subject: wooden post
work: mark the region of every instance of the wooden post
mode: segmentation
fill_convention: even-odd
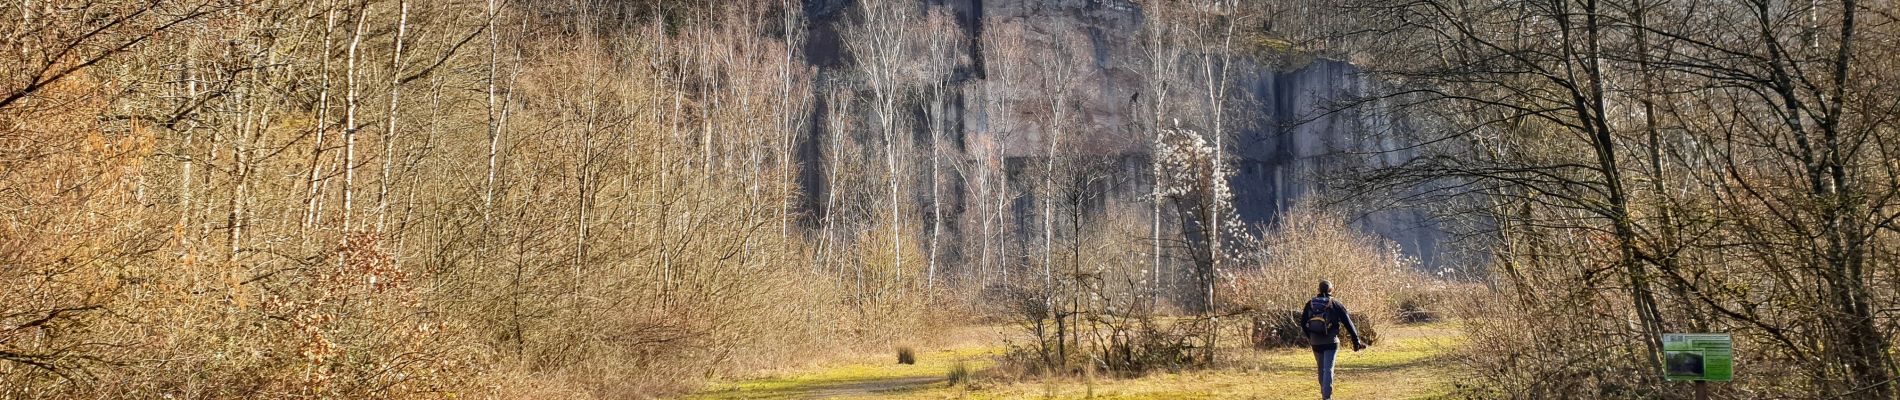
[[[1698,380],[1694,382],[1695,394],[1694,398],[1697,400],[1706,400],[1710,399],[1707,381]]]

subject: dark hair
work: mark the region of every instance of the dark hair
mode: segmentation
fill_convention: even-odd
[[[1326,280],[1322,280],[1319,284],[1319,294],[1324,295],[1332,293],[1332,284]]]

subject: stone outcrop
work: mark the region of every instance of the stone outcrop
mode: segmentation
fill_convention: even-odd
[[[1021,171],[1032,170],[1047,149],[1038,115],[1026,111],[1039,94],[1027,87],[995,84],[994,52],[983,48],[984,36],[1000,30],[996,24],[1021,24],[1031,54],[1048,54],[1058,50],[1085,53],[1089,61],[1074,103],[1077,116],[1065,127],[1064,150],[1113,161],[1134,182],[1104,189],[1110,202],[1142,202],[1149,191],[1147,163],[1152,149],[1147,135],[1137,122],[1135,102],[1148,83],[1126,61],[1138,50],[1134,43],[1145,20],[1141,6],[1125,0],[921,0],[922,5],[952,11],[965,44],[964,55],[942,70],[952,100],[946,111],[957,117],[946,122],[948,154],[964,160],[991,156],[982,149],[1000,149],[1008,162],[1000,164],[971,162],[980,168],[1001,168],[1015,185],[1028,185]],[[1248,224],[1268,224],[1290,207],[1319,193],[1314,178],[1352,163],[1395,162],[1409,155],[1384,132],[1395,124],[1359,111],[1326,113],[1332,101],[1364,91],[1370,83],[1349,63],[1319,58],[1296,65],[1252,65],[1257,60],[1236,54],[1233,85],[1239,104],[1253,111],[1233,114],[1233,133],[1226,147],[1237,171],[1231,182],[1240,219]],[[818,80],[819,91],[849,82],[835,77],[852,73],[850,55],[843,44],[857,13],[851,0],[806,0],[804,10],[810,19],[806,60],[832,76]],[[1385,236],[1429,268],[1438,263],[1443,234],[1422,211],[1398,209],[1369,213],[1356,218],[1359,228]],[[821,122],[812,127],[803,156],[805,192],[818,199],[829,186],[824,181],[822,151],[817,145],[827,133]],[[944,184],[949,220],[959,220],[980,206],[973,205],[967,178]],[[1036,200],[1029,194],[1011,209],[1017,219],[1036,221]],[[923,124],[915,124],[916,149],[927,149],[931,142]],[[831,106],[820,100],[815,111],[821,115]],[[1062,36],[1087,38],[1078,42],[1053,40]],[[916,192],[919,205],[936,200]],[[946,235],[959,235],[968,228],[951,227]],[[815,210],[823,205],[814,200],[806,203]]]

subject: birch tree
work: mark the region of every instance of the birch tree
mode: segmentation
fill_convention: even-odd
[[[904,269],[903,256],[904,228],[903,191],[900,167],[908,163],[906,152],[909,147],[902,139],[898,131],[902,126],[903,111],[897,107],[904,95],[903,81],[904,69],[914,60],[906,31],[914,21],[914,10],[910,4],[893,0],[871,0],[859,2],[862,19],[847,45],[872,94],[870,111],[884,145],[885,176],[888,189],[888,225],[896,281],[902,282]]]

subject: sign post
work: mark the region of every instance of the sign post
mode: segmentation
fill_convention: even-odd
[[[1706,399],[1708,395],[1707,381],[1731,381],[1733,372],[1733,348],[1731,335],[1723,333],[1668,333],[1663,335],[1664,371],[1665,379],[1672,381],[1694,381],[1696,399]]]

